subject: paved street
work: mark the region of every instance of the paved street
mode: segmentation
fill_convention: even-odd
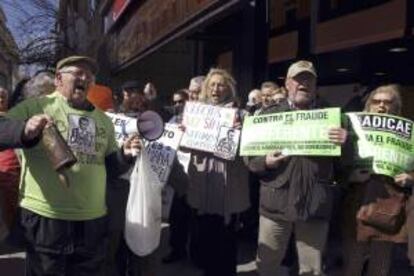
[[[10,248],[6,247],[4,245],[0,247],[0,271],[2,276],[24,276],[24,264],[25,257],[23,252],[16,252]],[[177,263],[165,265],[160,265],[157,271],[157,275],[164,276],[201,276],[202,273],[188,261],[183,261]],[[239,275],[244,276],[253,276],[258,275],[255,273],[254,256],[253,244],[243,243],[241,246],[241,250],[240,263],[238,267]],[[168,253],[168,226],[164,225],[162,237],[161,246],[155,253],[157,261],[157,263],[161,263],[161,258]]]
[[[0,270],[2,276],[24,276],[24,254],[20,252],[14,252],[9,248],[2,246],[0,248]],[[238,276],[258,276],[254,262],[255,248],[254,242],[241,241],[240,243],[238,271]],[[202,276],[201,272],[187,261],[183,261],[177,263],[165,265],[163,264],[158,267],[156,271],[156,275],[161,276]],[[398,246],[395,251],[396,252],[392,270],[390,276],[412,276],[413,274],[408,271],[408,264],[405,258],[404,259],[405,250],[404,246]],[[168,251],[168,226],[164,225],[161,244],[160,248],[156,251],[155,255],[158,263],[161,263],[161,259]],[[340,276],[339,268],[335,269],[331,269],[327,275],[332,276]]]

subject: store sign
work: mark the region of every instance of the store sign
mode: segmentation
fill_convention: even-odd
[[[218,0],[155,0],[144,2],[131,16],[129,20],[123,28],[117,33],[111,36],[111,40],[109,49],[116,49],[110,55],[110,59],[113,66],[119,66],[133,57],[141,53],[171,33],[187,23],[196,16],[220,1]]]
[[[105,17],[105,32],[109,31],[109,30],[115,23],[126,9],[128,6],[132,1],[130,0],[114,0],[114,1],[111,8],[108,13]]]

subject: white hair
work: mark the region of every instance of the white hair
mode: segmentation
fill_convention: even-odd
[[[52,73],[46,72],[41,72],[32,78],[26,83],[24,87],[23,94],[25,99],[29,98],[42,96],[45,95],[52,93],[55,89],[54,81],[54,77]]]

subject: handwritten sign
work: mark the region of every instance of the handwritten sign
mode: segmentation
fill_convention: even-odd
[[[124,141],[130,134],[134,133],[138,133],[138,130],[136,125],[137,119],[120,114],[116,114],[108,112],[106,112],[106,114],[111,120],[114,126],[115,134],[115,138],[118,144],[118,145],[122,145]]]
[[[207,152],[216,152],[220,136],[220,132],[222,128],[233,128],[236,116],[236,109],[209,105],[195,102],[187,102],[185,106],[183,118],[183,125],[185,125],[186,129],[181,142],[181,146]]]
[[[158,139],[154,141],[148,142],[145,145],[145,149],[146,151],[153,170],[158,176],[160,181],[164,184],[167,182],[174,160],[178,148],[183,134],[183,130],[179,129],[177,125],[173,124],[165,124],[164,134]]]

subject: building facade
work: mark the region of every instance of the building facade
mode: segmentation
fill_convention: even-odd
[[[13,86],[16,79],[18,62],[18,49],[13,37],[6,25],[7,21],[6,17],[3,11],[0,6],[0,86],[6,87],[7,89],[11,90]]]
[[[344,106],[352,97],[381,83],[398,83],[404,86],[403,98],[407,102],[412,102],[414,93],[412,73],[414,69],[414,2],[409,0],[373,0],[367,1],[349,0],[162,0],[104,0],[95,5],[96,1],[76,1],[88,3],[89,7],[84,14],[94,18],[94,24],[85,24],[90,28],[94,28],[96,32],[87,31],[87,36],[94,40],[84,48],[97,58],[102,67],[100,78],[115,89],[126,79],[137,79],[154,82],[166,101],[173,91],[186,86],[192,76],[206,73],[209,68],[216,66],[228,69],[236,78],[239,94],[243,99],[251,89],[259,86],[262,81],[273,80],[283,85],[286,70],[290,63],[298,59],[308,59],[314,62],[319,72],[320,96],[333,105]],[[414,117],[409,106],[405,112],[408,117]],[[76,39],[86,39],[77,34]]]

